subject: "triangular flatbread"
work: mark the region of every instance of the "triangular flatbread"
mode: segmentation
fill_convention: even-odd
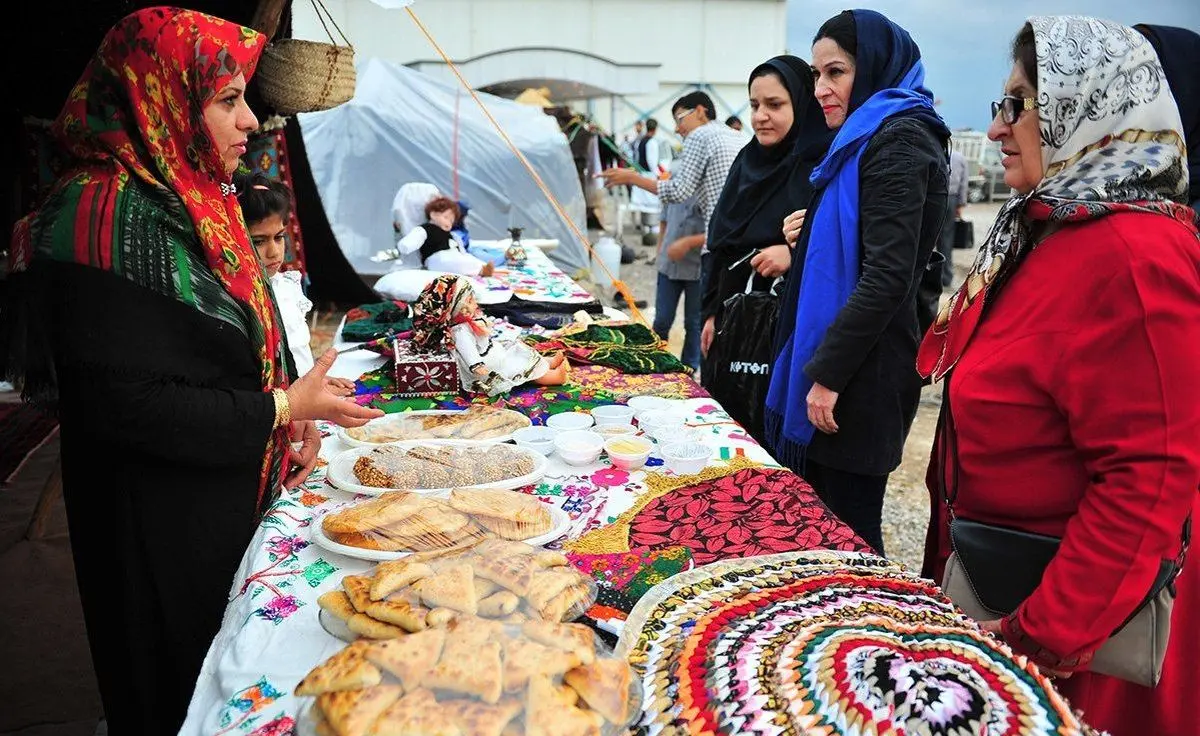
[[[478,615],[492,618],[499,618],[507,616],[515,612],[520,604],[520,599],[513,593],[509,591],[498,591],[478,602]]]
[[[499,702],[503,684],[501,653],[501,645],[493,641],[470,647],[452,646],[452,638],[443,650],[442,657],[426,679],[426,685],[432,688],[466,694],[493,705]]]
[[[358,612],[365,612],[367,607],[371,603],[370,592],[372,582],[372,578],[363,576],[349,575],[342,578],[342,585],[350,601]]]
[[[539,608],[538,612],[545,621],[560,622],[576,617],[585,610],[592,596],[591,590],[587,584],[582,583],[568,587],[544,606]]]
[[[470,564],[464,562],[449,568],[429,578],[424,578],[412,586],[419,593],[424,604],[431,607],[445,607],[474,615],[478,609],[478,602],[476,598],[474,584],[474,575]]]
[[[371,602],[367,607],[365,613],[376,620],[401,627],[409,632],[416,632],[426,629],[426,621],[427,609],[403,600],[382,600]]]
[[[581,582],[582,575],[573,569],[565,567],[558,567],[539,572],[534,576],[527,597],[531,606],[536,609],[540,609],[547,605],[553,598],[569,587]]]
[[[298,696],[313,696],[328,692],[362,689],[380,684],[382,680],[382,673],[364,657],[368,644],[360,641],[351,644],[333,655],[309,672],[295,688],[294,694]]]
[[[569,565],[569,560],[566,555],[561,552],[550,550],[545,550],[537,553],[535,557],[536,565],[541,568],[550,568]]]
[[[473,561],[475,574],[482,578],[489,580],[521,596],[529,594],[530,585],[533,579],[534,561],[531,555],[522,554],[494,557],[483,555]]]
[[[433,628],[444,627],[459,616],[460,612],[447,608],[434,608],[426,614],[425,620],[427,628]]]
[[[397,677],[408,692],[421,686],[424,680],[441,656],[446,640],[446,631],[442,629],[429,629],[402,638],[376,642],[369,644],[364,651],[366,659]]]
[[[526,699],[525,724],[525,736],[600,736],[604,719],[598,714],[585,711],[573,706],[566,705],[559,695],[558,690],[549,677],[542,675],[531,679]]]
[[[318,606],[323,610],[328,612],[342,621],[346,621],[357,613],[349,598],[343,590],[332,590],[321,595],[317,600]]]
[[[379,716],[401,696],[402,688],[398,685],[381,685],[362,690],[325,693],[317,697],[317,706],[338,736],[366,736]]]
[[[519,700],[507,699],[496,705],[491,705],[465,700],[455,700],[443,704],[447,715],[454,721],[465,736],[501,736],[505,729],[522,710],[523,706]]]
[[[624,726],[632,716],[629,694],[633,676],[631,668],[625,660],[609,658],[597,660],[590,665],[572,669],[565,674],[564,681],[573,688],[588,705],[610,722],[619,726]]]
[[[358,613],[345,622],[347,626],[354,634],[371,639],[392,639],[407,636],[409,632],[398,626],[382,622],[364,613]]]
[[[510,693],[522,690],[534,675],[547,675],[559,679],[564,673],[580,664],[580,659],[573,653],[525,640],[510,640],[504,642],[504,690]]]
[[[378,565],[370,591],[370,597],[374,600],[382,600],[394,592],[406,587],[420,579],[432,576],[434,572],[432,568],[425,564],[406,560],[395,560]]]
[[[438,703],[432,693],[425,689],[419,689],[407,694],[389,707],[377,720],[372,731],[372,736],[464,736],[462,731],[443,705]]]
[[[523,634],[538,643],[572,652],[580,658],[582,665],[590,664],[595,658],[595,633],[588,627],[581,624],[565,624],[547,621],[531,620],[524,623],[522,627]]]

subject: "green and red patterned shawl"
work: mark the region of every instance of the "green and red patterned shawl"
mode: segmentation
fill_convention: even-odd
[[[250,79],[266,39],[259,33],[219,18],[178,8],[157,7],[140,10],[124,18],[108,32],[56,120],[52,131],[71,161],[43,206],[15,226],[10,264],[14,273],[27,270],[35,259],[81,264],[109,272],[173,298],[235,326],[247,336],[261,363],[263,391],[287,385],[285,345],[270,288],[255,253],[234,194],[220,154],[203,121],[203,108],[239,73]],[[277,484],[288,432],[282,427],[272,438],[263,465],[260,492]]]

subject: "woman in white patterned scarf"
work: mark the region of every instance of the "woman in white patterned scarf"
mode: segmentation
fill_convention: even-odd
[[[1193,510],[1200,509],[1200,290],[1200,249],[1193,211],[1184,205],[1189,178],[1180,118],[1156,52],[1136,30],[1083,16],[1031,18],[1013,44],[1013,70],[993,113],[989,136],[1001,143],[1006,182],[1017,192],[999,214],[963,288],[951,299],[922,344],[917,367],[926,376],[949,379],[929,478],[934,514],[927,543],[925,574],[939,578],[950,550],[948,520],[962,519],[1061,539],[1037,586],[1012,610],[982,623],[1060,679],[1059,687],[1090,725],[1121,734],[1194,734],[1200,677],[1200,564],[1185,565],[1174,582],[1177,592],[1165,660],[1156,687],[1144,687],[1090,670],[1095,653],[1181,564]],[[989,562],[1004,566],[1002,550]]]

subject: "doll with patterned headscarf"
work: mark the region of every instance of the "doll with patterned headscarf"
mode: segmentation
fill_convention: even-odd
[[[423,291],[413,306],[413,345],[422,352],[451,352],[457,361],[461,383],[465,391],[498,395],[527,382],[534,382],[540,385],[561,385],[566,379],[566,362],[561,354],[548,359],[520,341],[494,337],[490,322],[477,303],[471,283],[465,278],[450,273],[434,279]]]

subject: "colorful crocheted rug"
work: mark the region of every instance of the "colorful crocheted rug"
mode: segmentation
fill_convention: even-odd
[[[960,736],[1072,736],[1096,733],[1084,725],[1035,665],[977,627],[930,583],[883,559],[868,554],[823,552],[786,554],[721,562],[676,575],[647,593],[629,616],[616,650],[628,656],[644,686],[643,716],[637,731],[643,734],[804,734],[812,736]]]
[[[714,467],[692,476],[651,475],[645,482],[651,489],[613,523],[566,543],[563,548],[586,553],[617,553],[637,549],[660,549],[679,545],[689,548],[697,566],[720,560],[799,550],[835,550],[867,552],[869,548],[848,526],[834,516],[805,481],[788,470],[764,468],[742,458],[735,458],[725,467]]]

